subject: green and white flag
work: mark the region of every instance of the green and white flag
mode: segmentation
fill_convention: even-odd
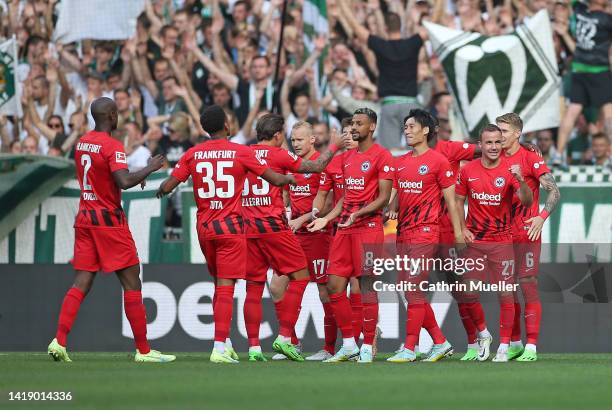
[[[505,113],[514,112],[520,115],[524,123],[524,132],[557,127],[560,121],[559,100],[560,79],[556,62],[548,13],[544,10],[538,13],[525,24],[518,26],[512,34],[491,37],[476,33],[465,32],[430,23],[424,22],[435,51],[442,64],[464,129],[471,137],[476,137],[480,128],[488,123],[494,122],[496,117]]]
[[[5,115],[16,115],[20,117],[22,114],[21,106],[17,89],[16,73],[17,69],[17,43],[15,37],[3,43],[0,46],[0,114]]]
[[[326,0],[304,0],[302,13],[303,17],[303,40],[307,57],[314,49],[314,42],[315,38],[321,35],[327,35],[329,30],[327,16]],[[320,83],[320,78],[319,74],[322,70],[322,65],[325,55],[325,51],[319,59],[319,63],[315,68],[315,78],[318,86]]]

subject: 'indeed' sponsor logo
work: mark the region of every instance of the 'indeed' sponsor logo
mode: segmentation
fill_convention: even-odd
[[[290,185],[290,188],[291,192],[296,193],[309,193],[311,192],[310,185]]]
[[[483,200],[499,202],[501,201],[501,193],[495,194],[490,194],[482,192],[472,192],[472,198],[478,200]]]
[[[423,187],[423,182],[422,180],[417,182],[415,181],[399,181],[398,185],[400,189],[422,189]]]
[[[365,185],[365,177],[357,178],[349,177],[345,179],[345,184],[349,186],[359,186],[364,187]]]

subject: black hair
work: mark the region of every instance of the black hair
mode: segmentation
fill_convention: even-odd
[[[374,123],[377,123],[377,116],[376,112],[371,109],[364,107],[362,108],[358,108],[358,109],[354,111],[353,115],[357,115],[360,114],[368,116],[369,120]]]
[[[205,108],[200,117],[200,123],[202,127],[207,133],[211,135],[223,130],[225,126],[226,120],[226,116],[225,112],[222,107],[216,105],[212,105],[206,108]]]
[[[408,119],[413,118],[419,124],[423,127],[428,127],[427,140],[431,140],[436,134],[435,129],[437,121],[433,115],[429,112],[425,110],[416,108],[417,109],[412,109],[404,119],[402,124],[405,124]]]
[[[257,122],[256,127],[256,135],[258,141],[271,140],[275,134],[282,131],[284,126],[284,120],[282,116],[274,113],[264,114]]]

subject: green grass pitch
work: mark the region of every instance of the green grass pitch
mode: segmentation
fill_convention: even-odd
[[[86,353],[72,352],[73,363],[56,363],[43,353],[0,353],[0,408],[105,409],[182,409],[186,408],[209,409],[298,409],[351,410],[422,409],[469,410],[482,409],[496,410],[565,409],[580,410],[609,409],[612,402],[612,354],[541,354],[537,363],[462,363],[458,356],[436,363],[393,364],[384,362],[384,354],[373,364],[342,363],[336,364],[280,362],[249,363],[243,355],[239,365],[216,365],[209,362],[207,353],[177,353],[177,361],[169,364],[135,364],[127,353]],[[8,396],[9,391],[70,391],[74,399],[70,402],[10,402]]]

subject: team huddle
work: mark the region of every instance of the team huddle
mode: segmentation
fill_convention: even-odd
[[[397,219],[396,253],[413,257],[449,257],[476,258],[485,256],[485,269],[464,273],[444,272],[448,281],[462,284],[485,281],[516,284],[523,296],[527,344],[523,346],[521,335],[522,312],[518,291],[499,290],[499,346],[493,361],[535,361],[541,316],[537,279],[542,225],[559,200],[559,191],[544,161],[531,148],[518,144],[523,125],[519,115],[507,113],[482,129],[479,145],[438,139],[436,118],[423,109],[410,110],[403,123],[409,153],[396,158],[374,141],[377,113],[364,107],[342,122],[342,133],[324,152],[315,151],[311,124],[299,121],[292,127],[290,139],[295,154],[282,147],[286,141],[283,117],[267,113],[256,123],[257,145],[246,146],[229,142],[229,123],[222,108],[214,105],[204,110],[200,122],[210,138],[194,146],[183,155],[168,178],[159,185],[158,198],[168,194],[191,177],[197,210],[197,235],[215,285],[213,308],[215,330],[212,363],[239,363],[229,337],[233,312],[234,289],[237,279],[247,280],[243,314],[249,342],[249,361],[267,361],[259,341],[263,294],[269,268],[274,272],[269,286],[280,328],[272,346],[276,359],[371,363],[377,355],[378,295],[374,287],[377,279],[364,249],[376,249],[384,243],[383,223],[387,219]],[[163,164],[163,157],[153,157],[146,168],[130,174],[122,145],[110,136],[117,123],[117,109],[112,99],[100,98],[91,105],[96,128],[82,137],[77,145],[75,160],[82,194],[75,224],[74,284],[63,300],[56,334],[47,351],[55,361],[71,361],[66,351],[66,338],[98,270],[116,273],[124,289],[124,307],[134,335],[137,362],[170,362],[176,357],[150,349],[146,334],[146,313],[142,301],[138,255],[121,206],[120,190],[137,185]],[[387,361],[399,363],[420,360],[435,362],[453,354],[453,348],[439,327],[425,291],[419,287],[401,294],[407,308],[405,344]],[[461,360],[486,361],[493,341],[477,291],[453,291],[467,336],[467,351]],[[307,283],[316,282],[324,312],[324,347],[305,359],[295,329]],[[396,280],[418,285],[428,280],[430,272],[423,269],[400,276]],[[422,327],[430,334],[434,344],[429,352],[421,353],[417,345]],[[539,185],[548,192],[543,211],[539,209]],[[336,351],[338,329],[343,341]]]

